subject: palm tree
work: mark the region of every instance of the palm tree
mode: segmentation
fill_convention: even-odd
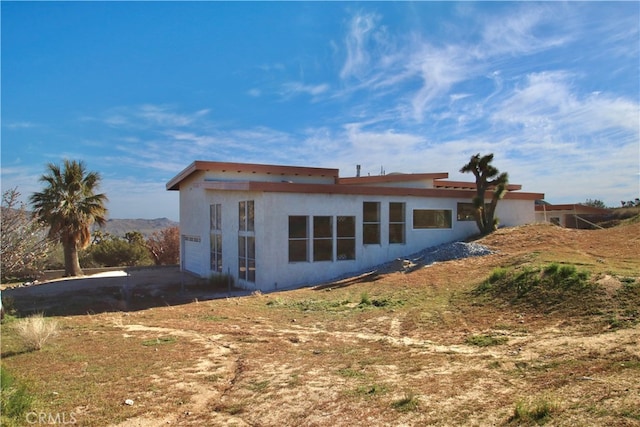
[[[95,194],[102,177],[96,172],[87,172],[84,162],[65,160],[62,168],[58,165],[51,163],[47,165],[48,172],[40,177],[39,181],[45,183],[43,191],[32,194],[30,201],[34,208],[34,216],[43,221],[50,227],[49,236],[59,241],[64,248],[65,270],[65,276],[77,276],[83,274],[79,264],[78,255],[78,250],[84,248],[89,244],[91,236],[90,231],[91,226],[94,222],[103,226],[106,222],[105,218],[107,210],[103,204],[108,200],[105,194]]]
[[[480,154],[473,155],[469,162],[460,169],[460,172],[465,173],[472,172],[476,179],[476,195],[472,200],[475,210],[475,220],[481,234],[489,234],[497,229],[498,220],[495,216],[495,211],[499,200],[503,197],[506,192],[508,183],[508,173],[499,173],[498,169],[491,165],[494,156],[492,153],[481,157]],[[485,203],[485,192],[489,189],[493,190],[492,201],[488,204]]]

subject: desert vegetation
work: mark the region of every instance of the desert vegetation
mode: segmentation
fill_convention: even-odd
[[[640,242],[640,222],[626,219],[621,225],[603,230],[571,230],[543,224],[497,230],[475,242],[493,249],[492,255],[436,263],[407,273],[390,271],[359,281],[267,294],[257,292],[237,298],[206,299],[187,291],[184,302],[126,311],[113,309],[77,315],[57,311],[58,334],[38,351],[25,351],[25,345],[11,325],[22,314],[17,300],[11,318],[2,327],[2,370],[10,373],[30,412],[72,415],[79,425],[96,426],[171,425],[349,426],[356,425],[585,425],[632,426],[640,424],[640,260],[636,252]],[[6,422],[24,426],[23,411]]]

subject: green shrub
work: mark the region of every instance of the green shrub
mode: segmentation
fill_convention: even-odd
[[[368,294],[366,291],[365,291],[361,293],[361,296],[359,305],[362,306],[370,306],[372,303]]]
[[[470,345],[474,345],[476,346],[483,347],[499,345],[506,343],[508,340],[508,338],[503,336],[483,335],[473,335],[466,338],[465,342]]]
[[[0,365],[0,408],[1,420],[0,424],[4,426],[18,425],[22,425],[25,415],[32,405],[33,397],[29,394],[25,384],[18,384],[13,377],[4,367]]]
[[[474,292],[476,295],[487,294],[514,304],[525,304],[537,307],[543,305],[550,307],[560,307],[577,304],[580,300],[582,305],[588,301],[597,299],[596,293],[590,292],[597,287],[590,281],[589,273],[584,271],[578,271],[574,265],[561,265],[557,263],[552,263],[543,268],[537,267],[528,267],[507,269],[501,268],[495,269],[487,279],[475,288]]]
[[[540,425],[545,424],[557,409],[557,405],[546,399],[540,399],[530,404],[528,404],[523,401],[517,402],[513,414],[509,419],[509,423],[516,423],[519,425],[523,423],[528,424],[534,423]]]

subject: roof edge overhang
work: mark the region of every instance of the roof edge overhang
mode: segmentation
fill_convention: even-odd
[[[305,167],[276,165],[226,162],[201,161],[194,161],[166,184],[166,190],[179,190],[179,186],[181,182],[192,174],[198,171],[211,171],[226,172],[249,173],[257,173],[274,175],[315,176],[331,177],[336,183],[339,178],[339,170],[331,168]]]
[[[604,214],[611,213],[612,210],[607,208],[600,208],[592,206],[577,204],[560,204],[556,205],[552,204],[547,204],[543,205],[535,205],[535,212],[566,211],[572,211],[581,210],[582,212],[586,212],[594,214]]]
[[[466,190],[454,189],[394,187],[335,184],[315,184],[280,182],[242,181],[231,182],[223,181],[204,181],[196,184],[196,186],[207,190],[228,191],[246,191],[315,194],[361,195],[430,197],[447,198],[465,198],[472,199],[476,194],[475,190]],[[544,194],[520,192],[514,193],[508,192],[504,195],[504,199],[527,200],[536,200],[544,198]],[[491,197],[494,192],[488,191],[486,196]]]
[[[472,189],[476,189],[476,182],[455,181],[443,180],[439,180],[434,182],[434,187],[439,188],[449,188]],[[507,184],[507,191],[517,191],[522,189],[522,185],[518,184]]]
[[[385,175],[373,176],[350,177],[340,178],[339,179],[338,183],[344,185],[373,184],[383,183],[402,182],[430,179],[434,180],[448,178],[448,173],[444,172],[438,173],[410,173],[406,174],[402,173]]]

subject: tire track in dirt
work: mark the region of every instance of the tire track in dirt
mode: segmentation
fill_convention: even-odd
[[[197,419],[198,414],[206,412],[208,419],[216,413],[206,409],[213,400],[218,401],[233,388],[242,369],[242,358],[237,356],[237,352],[231,344],[225,343],[225,335],[205,335],[188,330],[148,326],[137,324],[121,324],[115,324],[124,330],[127,337],[129,333],[150,333],[182,337],[187,339],[204,347],[205,351],[202,356],[195,360],[191,367],[169,372],[159,377],[157,381],[169,384],[173,387],[180,387],[188,390],[191,394],[191,401],[185,404],[182,411],[162,418],[154,418],[142,416],[129,419],[112,427],[144,427],[179,423],[179,425],[201,425],[203,421]],[[225,425],[229,423],[236,425],[246,425],[241,419],[224,414],[218,414],[218,419],[212,420],[218,425]],[[202,384],[202,380],[211,375],[217,376],[224,385],[220,387],[212,387]],[[213,360],[217,362],[218,367],[214,366]]]

